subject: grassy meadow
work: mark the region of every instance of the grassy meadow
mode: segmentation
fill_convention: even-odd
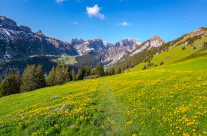
[[[164,60],[164,65],[150,68],[146,70],[142,70],[144,64],[140,64],[135,68],[118,75],[83,81],[71,82],[58,86],[44,88],[28,93],[18,94],[0,98],[0,135],[30,135],[34,136],[45,135],[78,135],[86,136],[91,135],[98,136],[96,135],[106,136],[110,135],[119,136],[137,136],[142,135],[146,136],[151,135],[156,136],[177,135],[192,136],[207,135],[207,50],[199,47],[195,51],[190,47],[185,50],[180,46],[175,46],[167,52],[162,53],[155,56],[152,61],[157,64]]]

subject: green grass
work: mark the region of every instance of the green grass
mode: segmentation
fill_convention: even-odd
[[[188,48],[182,52],[181,47],[172,47],[173,49],[158,55],[152,61],[158,63],[164,59],[166,63],[162,66],[155,67],[145,70],[140,70],[144,64],[138,66],[130,71],[118,75],[105,77],[97,79],[83,81],[71,82],[59,86],[44,88],[31,92],[22,94],[18,94],[0,98],[0,135],[80,135],[95,135],[116,135],[120,136],[131,135],[151,135],[155,136],[176,135],[207,135],[207,73],[207,50],[203,50],[199,49],[195,50]]]

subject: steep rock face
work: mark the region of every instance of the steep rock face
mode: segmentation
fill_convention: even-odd
[[[108,50],[107,54],[105,56],[105,60],[103,61],[107,62],[110,62],[110,64],[116,63],[116,62],[129,52],[133,51],[137,47],[142,43],[140,42],[139,42],[134,39],[125,39],[121,41],[116,43],[115,45],[110,47]]]
[[[104,58],[108,51],[109,47],[113,46],[111,45],[113,44],[104,41],[100,39],[88,40],[87,41],[80,39],[72,39],[72,42],[71,40],[70,45],[76,49],[79,55],[79,56],[90,55],[94,57],[102,63],[103,63],[103,62],[105,58]]]
[[[3,59],[16,59],[33,55],[60,55],[64,53],[67,54],[72,55],[77,54],[75,50],[71,47],[69,47],[69,44],[53,38],[48,37],[43,34],[39,32],[37,33],[33,33],[29,27],[23,26],[21,25],[19,26],[13,21],[12,20],[2,16],[0,16],[0,50],[1,50],[0,54],[0,58]]]
[[[129,53],[129,56],[132,56],[139,53],[144,51],[149,48],[154,47],[158,47],[165,43],[165,41],[159,37],[157,36],[155,36],[153,37],[141,44],[137,48],[132,51],[134,52]]]
[[[157,47],[163,44],[164,42],[165,44],[165,41],[159,37],[157,36],[156,36],[152,37],[152,38],[148,40],[149,46],[153,47]]]
[[[16,22],[10,19],[3,16],[0,16],[0,26],[5,27],[10,29],[14,29],[14,30],[18,29]]]
[[[96,39],[92,40],[82,41],[78,41],[80,42],[74,46],[75,48],[79,53],[79,55],[81,55],[90,54],[95,56],[96,55],[101,55],[107,51],[108,47],[108,45],[105,45],[103,41],[104,40],[99,39]]]

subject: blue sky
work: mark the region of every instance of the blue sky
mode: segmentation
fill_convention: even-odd
[[[34,32],[40,29],[47,35],[57,38],[64,41],[69,41],[73,38],[78,38],[89,39],[100,38],[106,41],[114,43],[124,38],[133,38],[144,41],[155,35],[159,36],[167,41],[172,40],[184,34],[202,26],[207,26],[207,0],[0,0],[0,15],[6,16],[15,20],[18,24],[22,24],[31,27]]]

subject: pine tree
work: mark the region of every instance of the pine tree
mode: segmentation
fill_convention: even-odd
[[[46,85],[49,86],[54,86],[55,84],[55,80],[56,76],[55,78],[56,74],[56,71],[54,66],[51,71],[49,73],[46,79]]]
[[[84,71],[83,67],[79,67],[78,72],[76,76],[78,80],[83,80],[84,76]]]
[[[56,67],[53,67],[51,71],[49,73],[46,79],[46,82],[48,86],[60,85],[66,82],[70,81],[70,77],[69,66],[61,65],[60,64]]]
[[[60,85],[64,83],[64,78],[65,80],[64,75],[64,66],[62,65],[58,65],[55,70],[56,71],[55,78],[55,85]]]
[[[84,70],[85,68],[85,75],[83,76],[87,77],[85,76],[90,76],[91,74],[91,67],[89,66],[85,66]]]
[[[35,71],[36,73],[35,66],[33,65],[28,65],[25,69],[22,76],[21,83],[20,91],[22,92],[26,92],[31,91],[36,89],[36,85],[37,87],[35,80],[36,82],[35,78],[36,80],[35,75]]]
[[[95,74],[99,76],[104,76],[105,75],[103,66],[97,65],[95,69]]]
[[[12,94],[19,93],[20,91],[20,80],[19,73],[14,70],[11,70],[10,72],[5,78],[2,82],[1,84],[1,88],[0,91],[1,89],[1,94],[4,96]]]
[[[115,71],[114,66],[111,71],[111,74],[114,75],[115,73]]]
[[[68,81],[69,81],[70,77],[69,72],[69,66],[61,65],[59,64],[56,68],[56,73],[55,78],[56,76],[55,80],[56,78],[55,83],[56,85],[60,85]]]
[[[35,89],[41,88],[45,87],[46,83],[43,71],[43,69],[42,65],[38,65],[36,68],[35,73],[35,81],[36,85]]]
[[[122,72],[120,67],[119,67],[116,73],[119,74]]]
[[[72,69],[72,80],[75,81],[77,80],[75,71],[76,70]]]
[[[108,76],[109,75],[109,71],[108,68],[105,72],[105,76]]]
[[[64,76],[65,82],[71,81],[70,80],[70,69],[68,65],[64,67]]]

